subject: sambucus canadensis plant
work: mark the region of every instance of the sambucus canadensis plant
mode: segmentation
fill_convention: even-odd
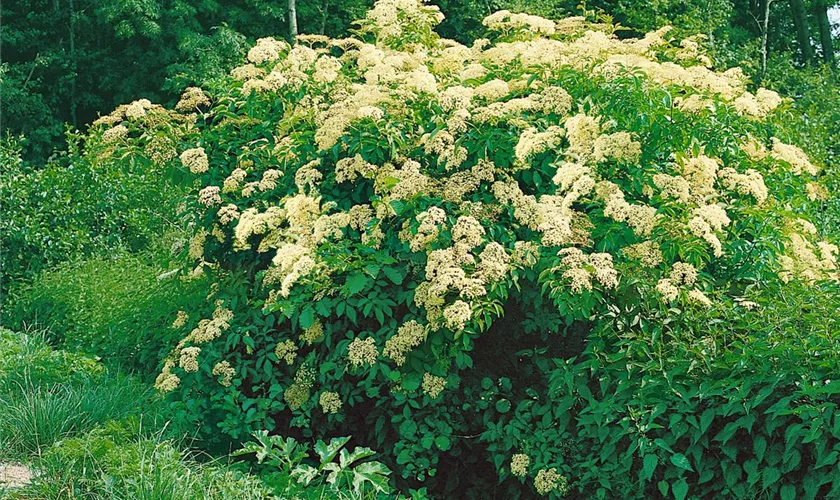
[[[699,37],[673,41],[665,28],[638,39],[618,40],[611,26],[572,17],[559,21],[501,11],[484,19],[490,37],[467,47],[434,34],[440,11],[413,0],[380,0],[359,24],[353,39],[300,35],[294,45],[264,37],[248,53],[249,62],[206,88],[188,88],[173,112],[139,100],[100,120],[89,141],[120,155],[148,155],[153,142],[169,152],[158,159],[180,165],[196,179],[184,206],[195,222],[183,280],[205,273],[213,283],[204,309],[179,312],[174,324],[184,338],[165,360],[156,386],[171,396],[176,413],[200,425],[203,437],[243,439],[258,428],[319,438],[346,434],[389,453],[402,479],[425,482],[439,492],[490,491],[496,481],[483,474],[495,470],[507,497],[579,492],[592,497],[641,496],[657,491],[684,499],[691,483],[698,494],[751,494],[758,483],[748,471],[732,479],[675,445],[688,431],[660,437],[655,421],[681,390],[660,383],[667,359],[689,360],[679,377],[701,381],[741,336],[724,334],[727,320],[742,326],[760,316],[759,290],[826,286],[837,279],[837,250],[808,219],[827,196],[819,167],[786,139],[773,111],[785,101],[769,89],[750,92],[738,67],[722,73],[711,70]],[[710,447],[704,403],[683,411],[691,427],[702,431],[689,446]],[[647,379],[666,402],[653,414],[637,391]],[[791,492],[773,473],[758,473],[765,491]]]

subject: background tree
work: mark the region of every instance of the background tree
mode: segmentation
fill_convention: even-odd
[[[824,62],[833,67],[835,63],[834,46],[832,34],[832,28],[828,16],[828,8],[834,3],[827,0],[814,0],[813,7],[819,30],[820,40]]]
[[[296,0],[288,0],[287,19],[288,24],[289,28],[288,31],[290,39],[294,39],[298,34],[297,14],[296,9]]]
[[[60,145],[66,124],[82,129],[104,111],[140,97],[165,104],[174,104],[177,89],[221,77],[243,56],[247,44],[262,36],[285,36],[296,31],[346,37],[352,20],[360,18],[372,4],[372,0],[317,0],[303,3],[250,0],[211,1],[153,0],[21,0],[0,5],[4,26],[2,34],[3,58],[0,69],[5,130],[14,135],[23,134],[24,158],[41,163]],[[447,17],[440,27],[441,34],[467,44],[487,33],[480,21],[491,12],[504,9],[555,18],[584,13],[608,15],[627,29],[620,36],[631,37],[670,23],[681,33],[703,33],[718,68],[740,65],[749,73],[760,75],[765,64],[774,64],[774,53],[806,64],[813,60],[815,40],[823,63],[836,66],[829,11],[837,6],[836,0],[793,0],[769,3],[763,0],[664,0],[653,3],[636,0],[599,0],[581,3],[577,0],[489,0],[481,2],[466,0],[433,0]],[[764,29],[764,10],[769,11]],[[289,16],[292,5],[297,15]]]
[[[811,44],[811,38],[808,25],[807,12],[803,0],[790,0],[791,14],[796,30],[797,38],[798,43],[803,64],[811,64],[813,57],[813,50]]]

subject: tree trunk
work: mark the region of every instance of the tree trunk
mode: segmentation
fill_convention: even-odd
[[[773,0],[764,0],[763,16],[761,26],[762,33],[761,34],[761,62],[760,81],[764,80],[766,72],[768,53],[768,38],[769,22],[770,8]]]
[[[71,68],[71,98],[70,102],[71,120],[74,128],[78,128],[77,117],[77,91],[76,87],[77,75],[77,65],[75,45],[75,23],[76,17],[74,0],[69,0],[69,8],[70,12],[69,25],[69,40]]]
[[[322,16],[321,20],[319,33],[323,35],[325,34],[326,24],[328,18],[329,4],[329,0],[323,0],[322,7]]]
[[[831,31],[831,25],[829,21],[827,12],[828,6],[826,1],[823,0],[814,2],[814,7],[815,13],[818,23],[821,44],[824,62],[833,68],[835,62],[835,58],[833,42]]]
[[[797,39],[800,49],[803,63],[807,65],[811,63],[813,58],[813,51],[811,45],[811,40],[808,27],[807,12],[805,8],[803,0],[790,0],[791,13],[797,34]]]
[[[289,35],[291,43],[294,43],[296,38],[298,34],[298,30],[296,12],[296,0],[288,0],[288,8],[287,13],[289,28]]]

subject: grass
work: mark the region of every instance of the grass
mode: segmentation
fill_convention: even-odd
[[[31,324],[47,331],[50,341],[72,351],[83,351],[106,358],[109,366],[119,366],[150,381],[156,376],[160,358],[180,340],[179,333],[170,327],[179,309],[190,310],[204,302],[207,292],[204,280],[183,281],[175,277],[159,279],[169,268],[169,239],[163,238],[155,247],[139,254],[115,251],[113,255],[82,261],[68,262],[40,273],[31,284],[21,287],[14,303],[5,313],[8,324],[19,329]]]
[[[256,479],[217,462],[201,463],[194,455],[182,451],[176,442],[166,439],[160,430],[147,435],[135,425],[137,420],[121,422],[111,422],[79,437],[61,441],[48,450],[37,464],[39,475],[32,485],[15,493],[19,498],[60,499],[172,500],[240,498],[246,500],[268,498],[267,494]]]
[[[0,460],[9,460],[40,454],[47,448],[59,440],[85,432],[104,422],[148,412],[152,405],[153,394],[150,388],[129,377],[108,374],[95,359],[52,349],[41,332],[17,333],[0,330]]]
[[[18,456],[40,455],[45,448],[62,439],[83,433],[104,422],[142,413],[151,400],[151,390],[126,377],[90,378],[80,381],[43,386],[34,384],[30,381],[16,382],[0,389],[0,450],[12,457]]]

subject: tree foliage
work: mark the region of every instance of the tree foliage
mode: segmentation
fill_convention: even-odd
[[[154,0],[124,0],[105,2],[98,0],[29,0],[2,5],[4,57],[0,72],[4,87],[2,101],[8,129],[15,135],[25,135],[25,158],[41,163],[57,148],[61,149],[65,123],[82,130],[101,112],[140,97],[172,105],[178,89],[223,75],[242,57],[248,45],[261,36],[283,36],[288,32],[286,2],[262,2],[254,0],[185,2]],[[495,10],[524,11],[553,19],[576,14],[607,16],[636,34],[671,25],[685,33],[707,34],[711,52],[720,67],[741,66],[750,74],[758,74],[764,0],[669,1],[652,2],[600,0],[582,3],[570,0],[495,0],[488,2],[437,0],[446,18],[440,29],[441,34],[467,44],[485,35],[481,20]],[[821,0],[770,1],[768,38],[769,54],[778,55],[781,69],[794,59],[799,64],[836,64],[829,49],[836,45],[826,12],[837,2]],[[371,4],[371,0],[320,0],[297,3],[299,32],[343,36]]]

